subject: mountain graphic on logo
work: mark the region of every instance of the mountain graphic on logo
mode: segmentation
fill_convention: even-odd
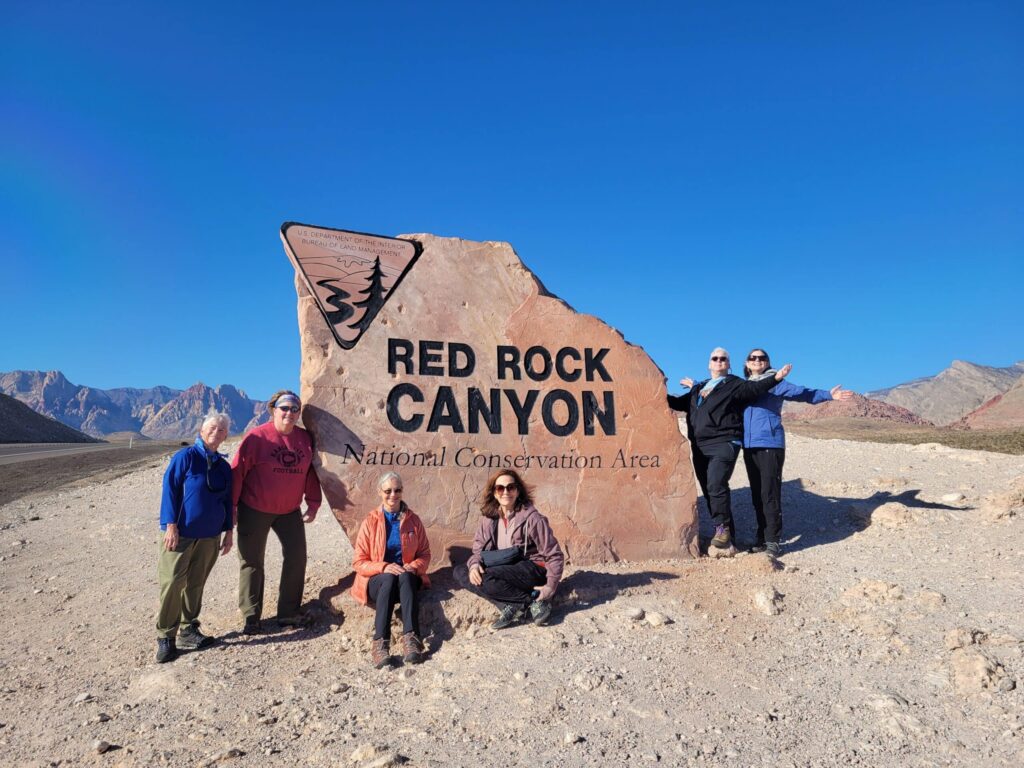
[[[421,244],[415,241],[289,222],[281,226],[281,237],[289,258],[316,302],[338,344],[345,349],[353,348],[423,251]]]

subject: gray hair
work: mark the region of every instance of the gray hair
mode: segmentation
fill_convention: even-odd
[[[386,483],[390,480],[395,480],[401,487],[402,481],[400,476],[397,472],[389,471],[380,476],[378,483],[378,490],[382,489],[385,483]]]
[[[201,431],[206,428],[209,424],[216,422],[227,430],[230,430],[230,419],[224,412],[210,412],[204,419],[199,430]]]

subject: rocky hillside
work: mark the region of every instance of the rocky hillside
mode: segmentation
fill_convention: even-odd
[[[244,392],[230,385],[223,385],[213,389],[199,382],[183,391],[161,386],[146,389],[120,388],[106,390],[73,384],[59,371],[15,371],[0,374],[0,392],[19,400],[35,411],[95,437],[100,437],[117,432],[135,432],[150,437],[165,439],[189,438],[195,435],[204,416],[212,410],[224,411],[231,418],[231,433],[240,433],[266,420],[267,414],[263,402],[250,399]]]
[[[929,422],[907,409],[899,406],[855,394],[850,400],[829,402],[814,406],[805,404],[787,403],[784,410],[784,416],[787,421],[810,421],[833,418],[871,419],[899,424],[906,424],[928,426]]]
[[[982,430],[989,429],[1001,429],[1024,428],[1024,378],[1022,378],[1006,392],[998,395],[970,413],[954,425],[954,427]]]
[[[943,426],[953,424],[984,404],[1013,387],[1024,375],[1024,360],[1004,368],[992,367],[956,360],[952,365],[935,376],[919,379],[889,388],[867,393],[867,397],[904,408],[937,425]]]
[[[90,443],[98,440],[52,419],[37,413],[22,402],[0,393],[0,443]]]

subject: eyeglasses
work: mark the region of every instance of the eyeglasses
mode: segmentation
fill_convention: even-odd
[[[761,355],[753,354],[748,356],[747,360],[751,362],[764,362],[768,360],[767,355]]]
[[[518,487],[516,483],[511,483],[507,485],[495,484],[494,489],[495,493],[503,493],[507,491],[510,493],[518,491]]]
[[[276,406],[277,410],[289,413],[299,413],[300,408],[296,406]]]
[[[382,489],[381,492],[385,495],[401,494],[404,490],[401,488],[393,488],[391,489]]]
[[[728,362],[730,358],[726,357],[713,356],[709,359],[714,362]]]

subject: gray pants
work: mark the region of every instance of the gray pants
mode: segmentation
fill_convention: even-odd
[[[201,538],[179,537],[177,548],[167,551],[161,538],[158,565],[158,580],[160,588],[160,603],[157,621],[158,638],[173,638],[177,636],[179,624],[190,624],[197,621],[201,608],[204,587],[218,556],[220,545],[220,536]]]
[[[283,559],[278,599],[278,618],[293,617],[299,615],[304,587],[307,556],[305,530],[299,510],[282,515],[261,512],[240,503],[238,507],[237,549],[241,565],[239,580],[239,608],[243,618],[262,618],[265,576],[264,566],[266,546],[269,533],[272,529],[281,543]]]

